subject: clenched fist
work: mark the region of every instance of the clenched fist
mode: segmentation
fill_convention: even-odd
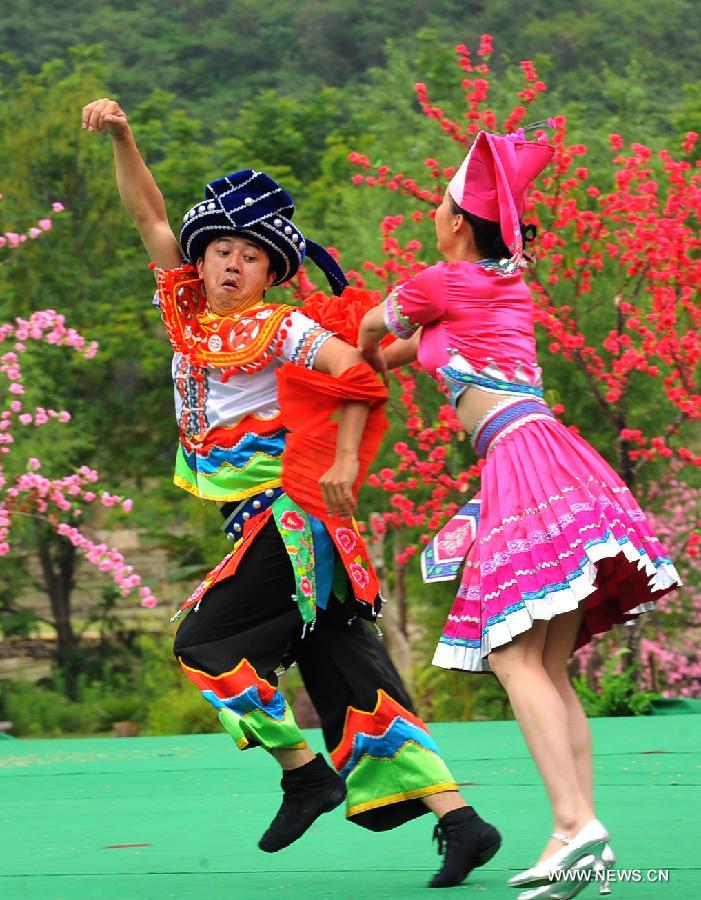
[[[82,112],[82,127],[93,132],[107,132],[113,135],[125,135],[129,130],[129,125],[126,115],[117,102],[108,98],[101,98],[86,105]]]

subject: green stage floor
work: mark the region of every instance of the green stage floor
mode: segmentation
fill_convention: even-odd
[[[469,800],[504,832],[502,851],[463,886],[436,894],[424,887],[439,861],[430,840],[433,820],[425,816],[392,833],[372,834],[347,823],[339,809],[319,820],[299,843],[273,856],[260,852],[255,843],[279,805],[277,778],[272,762],[262,751],[238,752],[226,735],[82,740],[0,741],[0,899],[5,900],[131,900],[173,898],[248,900],[315,898],[378,898],[480,897],[516,899],[516,891],[505,886],[507,876],[535,860],[550,826],[544,793],[515,724],[510,722],[436,724],[434,734]],[[632,719],[593,719],[598,812],[612,833],[621,878],[627,869],[669,869],[668,883],[613,883],[611,900],[658,898],[662,900],[694,900],[701,896],[701,790],[701,715],[677,715]],[[598,897],[597,888],[589,885],[580,897]],[[320,733],[311,732],[312,745],[321,749]]]

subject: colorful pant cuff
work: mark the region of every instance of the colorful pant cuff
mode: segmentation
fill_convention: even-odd
[[[205,699],[218,710],[221,723],[240,749],[257,744],[268,750],[287,749],[299,749],[308,746],[283,695],[267,681],[261,678],[247,660],[243,659],[233,670],[216,676],[191,668],[181,661],[181,666],[187,676],[201,691]]]
[[[457,790],[456,784],[424,722],[380,689],[376,708],[370,713],[350,707],[347,714],[342,740],[331,755],[335,766],[346,781],[348,792],[347,813],[348,818],[388,805],[421,798],[438,792]]]

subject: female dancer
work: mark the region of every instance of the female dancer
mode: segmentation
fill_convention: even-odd
[[[536,359],[533,300],[522,278],[524,241],[535,236],[521,224],[527,186],[550,161],[553,151],[546,141],[527,141],[522,133],[503,137],[481,132],[449,185],[435,218],[437,246],[445,259],[391,292],[381,307],[366,314],[359,335],[360,348],[368,360],[376,360],[379,341],[390,331],[402,339],[384,352],[389,368],[415,359],[447,387],[461,423],[484,462],[480,495],[442,530],[423,556],[429,580],[448,580],[466,557],[462,582],[433,661],[440,667],[478,672],[492,670],[502,682],[546,788],[553,811],[554,831],[535,866],[510,879],[510,885],[529,888],[520,897],[572,897],[587,881],[551,884],[553,870],[611,865],[607,831],[594,814],[590,733],[587,720],[569,679],[566,665],[573,651],[614,624],[632,620],[681,582],[628,488],[591,447],[556,420],[543,398],[541,372]]]

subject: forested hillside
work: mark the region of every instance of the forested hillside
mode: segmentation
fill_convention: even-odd
[[[269,0],[136,0],[112,3],[98,0],[19,0],[6,6],[0,19],[0,49],[18,60],[24,69],[35,72],[46,61],[67,56],[70,46],[102,44],[109,86],[128,106],[143,100],[157,87],[174,92],[186,106],[208,122],[233,115],[240,103],[266,88],[278,89],[290,96],[310,98],[324,85],[352,88],[366,80],[368,68],[385,65],[388,40],[405,48],[411,57],[417,30],[430,27],[442,41],[476,41],[481,33],[491,33],[498,39],[497,71],[504,62],[536,57],[552,88],[565,99],[585,104],[589,127],[595,127],[599,113],[634,111],[641,95],[649,98],[643,112],[658,119],[685,102],[681,85],[698,82],[701,53],[701,6],[693,0],[532,0],[526,4],[507,0],[375,0],[358,5],[339,0]],[[626,82],[609,81],[609,75],[626,76]]]

